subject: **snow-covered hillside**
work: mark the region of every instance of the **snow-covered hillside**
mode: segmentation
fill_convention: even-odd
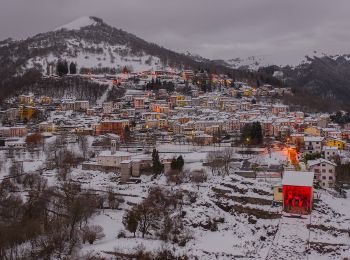
[[[152,70],[161,69],[163,65],[160,61],[159,57],[152,55],[147,55],[142,49],[135,54],[130,47],[129,43],[121,44],[108,42],[102,39],[94,38],[82,38],[73,33],[68,33],[71,31],[89,31],[93,34],[96,26],[103,26],[104,24],[99,18],[84,16],[69,23],[61,26],[55,29],[54,32],[67,31],[63,40],[59,55],[54,51],[47,53],[44,55],[37,55],[27,60],[26,68],[31,68],[40,65],[43,73],[46,73],[47,66],[50,64],[54,64],[60,59],[76,63],[79,71],[80,68],[113,68],[117,69],[126,66],[135,70]],[[30,48],[36,49],[45,46],[38,46],[38,43],[33,43]]]
[[[113,69],[117,70],[126,66],[134,70],[160,70],[166,67],[170,67],[174,69],[187,68],[198,68],[200,62],[190,56],[172,51],[153,43],[148,42],[134,35],[106,24],[102,19],[95,17],[81,17],[67,24],[58,27],[52,31],[36,35],[25,40],[8,40],[0,42],[0,64],[6,73],[5,78],[22,75],[29,69],[34,67],[39,70],[44,74],[48,73],[48,65],[54,69],[58,60],[77,63],[77,69],[85,68],[97,70],[102,69]]]
[[[263,56],[248,56],[250,57],[242,58],[235,58],[226,60],[227,64],[231,67],[237,69],[241,68],[242,69],[246,69],[254,71],[258,70],[260,67],[264,67],[269,66],[275,64],[272,62],[267,60],[267,58]]]
[[[148,55],[144,53],[141,55],[134,55],[130,54],[130,49],[125,45],[118,45],[120,44],[113,45],[104,42],[98,44],[76,39],[76,38],[66,39],[66,48],[60,56],[55,55],[52,53],[46,56],[39,56],[29,59],[27,63],[27,68],[33,67],[39,64],[42,68],[42,72],[46,73],[47,64],[55,64],[60,59],[76,63],[78,72],[80,68],[113,68],[117,69],[126,66],[136,71],[147,70],[155,70],[164,68],[159,58],[154,56]]]
[[[97,22],[93,17],[86,16],[82,17],[81,17],[69,23],[56,28],[55,31],[63,29],[70,30],[78,30],[84,27],[85,27],[98,24],[97,23]]]

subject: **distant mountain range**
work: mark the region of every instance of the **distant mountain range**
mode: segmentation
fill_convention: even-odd
[[[306,56],[304,61],[299,65],[293,67],[291,66],[283,66],[283,67],[274,65],[266,67],[258,68],[260,72],[265,73],[271,76],[277,76],[283,81],[286,86],[290,86],[294,88],[297,94],[308,96],[309,100],[308,101],[309,103],[314,100],[320,100],[324,102],[319,102],[320,109],[327,107],[330,108],[327,110],[338,109],[345,109],[350,111],[350,55],[334,55],[316,54],[311,56]]]

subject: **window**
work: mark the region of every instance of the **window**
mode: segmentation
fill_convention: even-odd
[[[281,193],[282,193],[283,189],[280,187],[279,189],[278,187],[278,192]]]
[[[329,169],[329,173],[333,173],[333,170],[331,169]]]
[[[322,169],[322,173],[326,173],[326,170],[324,169]]]
[[[326,178],[326,176],[322,176],[322,179],[325,180]]]
[[[325,167],[326,165],[327,164],[322,164],[322,167]]]
[[[329,176],[329,180],[333,180],[333,177],[331,176]]]

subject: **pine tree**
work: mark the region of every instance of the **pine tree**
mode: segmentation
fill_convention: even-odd
[[[171,162],[171,169],[173,170],[177,170],[178,168],[177,161],[178,160],[174,157]]]
[[[177,163],[176,162],[178,169],[178,170],[182,171],[184,164],[184,160],[181,154],[177,159],[176,161]]]
[[[135,210],[132,210],[128,212],[127,213],[124,220],[124,225],[125,225],[127,230],[132,233],[134,234],[134,238],[136,236],[136,232],[138,227],[138,221],[140,216],[139,215]]]
[[[258,89],[261,85],[260,81],[261,80],[257,79],[257,87]]]
[[[57,63],[56,67],[56,71],[59,76],[63,76],[62,62],[59,60]]]
[[[163,164],[160,162],[159,157],[158,151],[155,149],[153,149],[152,156],[153,169],[153,173],[157,175],[161,173],[163,170]]]
[[[72,62],[71,61],[69,68],[69,73],[72,74],[76,74],[77,72],[76,64]]]
[[[66,60],[64,61],[59,60],[56,67],[57,74],[61,77],[64,75],[68,74],[69,70],[68,69],[68,64]]]
[[[66,59],[63,63],[63,74],[66,75],[67,75],[69,71],[68,67],[68,63]]]

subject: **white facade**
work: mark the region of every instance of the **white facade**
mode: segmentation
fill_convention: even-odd
[[[319,159],[315,160],[312,160],[308,161],[308,165],[309,169],[313,171],[315,175],[315,180],[318,181],[323,188],[330,188],[334,187],[335,179],[335,172],[336,164],[324,159]]]
[[[127,152],[124,152],[118,151],[113,154],[111,151],[102,151],[97,157],[97,164],[101,166],[108,167],[115,167],[119,168],[120,167],[120,163],[125,160],[130,160],[131,155]]]
[[[321,137],[305,137],[304,140],[304,145],[305,153],[310,153],[308,154],[317,153],[321,153],[322,151],[322,144],[323,138]]]

